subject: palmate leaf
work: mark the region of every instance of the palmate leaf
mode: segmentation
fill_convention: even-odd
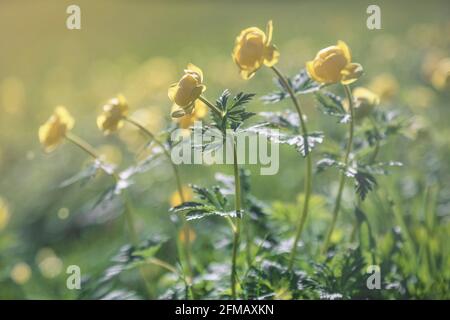
[[[245,129],[244,131],[249,132],[255,133],[266,137],[272,142],[280,144],[286,144],[292,146],[305,158],[309,153],[312,150],[319,144],[323,142],[324,134],[321,132],[312,132],[307,135],[305,144],[305,136],[298,134],[291,134],[280,132],[280,130],[271,128],[266,124],[260,124]]]
[[[305,69],[303,69],[293,77],[287,79],[289,83],[295,94],[305,94],[317,91],[321,88],[320,84],[311,79]],[[278,78],[276,78],[275,81],[280,90],[271,93],[262,97],[261,100],[265,103],[276,103],[290,96]]]
[[[342,98],[330,92],[323,92],[317,91],[319,92],[315,92],[315,96],[319,104],[319,108],[324,114],[333,116],[338,118],[340,123],[347,123],[350,119],[350,114],[347,113],[343,105]]]
[[[364,200],[369,192],[371,191],[376,187],[377,183],[375,175],[384,175],[388,174],[387,167],[397,167],[402,166],[402,163],[394,161],[388,162],[383,162],[371,165],[367,165],[354,163],[350,166],[346,167],[344,163],[332,158],[324,158],[316,162],[317,172],[321,172],[328,168],[332,167],[336,168],[342,172],[348,177],[354,179],[356,192],[361,199]]]
[[[223,112],[221,115],[213,112],[213,119],[217,128],[223,132],[228,128],[228,126],[234,130],[236,130],[242,125],[244,121],[255,115],[255,113],[246,111],[245,105],[249,103],[256,94],[251,94],[240,92],[230,100],[231,93],[227,88],[216,101],[216,107]]]

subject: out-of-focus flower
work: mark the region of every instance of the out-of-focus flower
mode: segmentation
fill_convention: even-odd
[[[61,218],[59,219],[64,220],[68,218],[70,214],[70,210],[68,208],[64,207],[63,207],[59,209],[57,213],[58,218]]]
[[[319,51],[314,59],[314,60],[306,62],[306,67],[309,74],[314,80],[320,83],[325,83],[327,84],[340,82],[344,84],[350,84],[357,80],[363,74],[363,69],[361,65],[357,63],[352,63],[350,50],[345,42],[341,41],[338,41],[337,45],[330,46]]]
[[[180,128],[184,129],[188,129],[196,122],[194,121],[198,121],[202,119],[206,116],[208,111],[208,107],[201,101],[197,100],[195,103],[195,106],[193,112],[184,116],[180,118],[175,118],[178,123]],[[175,110],[178,106],[172,106]]]
[[[15,264],[11,271],[10,276],[12,280],[16,283],[20,285],[22,285],[29,281],[29,280],[31,276],[31,269],[28,264],[27,264],[23,262],[22,262]]]
[[[423,109],[431,107],[435,102],[436,95],[434,91],[430,88],[425,86],[413,86],[415,87],[408,88],[404,94],[404,98],[408,104],[412,109],[416,111],[421,111],[417,109]]]
[[[432,72],[431,81],[432,85],[438,90],[450,90],[450,58],[446,58],[439,61],[433,73]]]
[[[195,106],[195,102],[206,89],[206,87],[203,83],[203,73],[201,69],[194,65],[190,63],[184,71],[185,74],[182,77],[178,82],[173,84],[169,87],[168,94],[170,100],[178,106],[172,113],[172,117],[181,117],[187,114],[191,114]]]
[[[374,108],[374,107],[378,105],[380,101],[379,96],[374,93],[368,89],[363,87],[357,87],[353,89],[353,95],[355,103],[354,106],[354,114],[356,120],[360,120],[369,115]],[[343,104],[348,111],[348,103]]]
[[[387,73],[383,73],[373,78],[368,87],[369,89],[379,96],[381,101],[387,101],[392,99],[398,92],[399,86],[398,82],[395,77],[391,74]]]
[[[196,234],[194,230],[191,227],[187,226],[184,228],[188,228],[189,238],[189,243],[193,243],[194,242],[196,238]],[[179,240],[183,243],[187,242],[186,241],[185,236],[186,238],[186,232],[183,227],[179,232]]]
[[[170,198],[170,203],[171,207],[175,207],[182,204],[183,203],[182,198],[178,191],[177,191],[173,193]],[[193,193],[191,189],[187,186],[182,186],[182,190],[184,201],[189,201],[193,199]]]
[[[118,96],[108,101],[108,103],[103,106],[103,111],[97,118],[97,125],[100,130],[106,135],[107,135],[119,129],[123,126],[123,120],[128,114],[129,109],[127,101],[123,95],[118,95]]]
[[[277,63],[280,55],[275,45],[271,44],[273,28],[273,26],[271,19],[267,24],[265,32],[256,27],[252,27],[242,30],[238,37],[236,39],[235,45],[232,54],[232,58],[240,70],[240,74],[243,79],[250,79],[261,66],[264,65],[271,67]]]
[[[63,268],[63,264],[60,258],[57,257],[54,251],[50,248],[43,248],[38,251],[36,257],[36,261],[38,265],[39,269],[44,277],[49,278],[54,278],[60,274]]]
[[[10,213],[8,205],[5,200],[1,197],[0,198],[0,231],[4,229],[7,225],[9,223],[10,217]]]
[[[23,108],[25,104],[25,88],[23,82],[19,78],[13,77],[8,77],[3,80],[0,85],[0,106],[6,113],[13,114],[19,114],[23,112]]]
[[[39,139],[44,148],[45,152],[50,152],[54,150],[63,140],[67,132],[73,128],[75,122],[73,118],[69,113],[66,108],[62,106],[57,106],[52,116],[48,119],[46,123],[39,127]]]

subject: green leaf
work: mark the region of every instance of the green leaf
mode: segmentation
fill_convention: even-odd
[[[323,138],[324,136],[322,132],[312,132],[307,135],[306,139],[307,143],[305,143],[305,138],[303,135],[293,134],[289,134],[281,132],[277,129],[273,129],[267,126],[267,124],[260,124],[245,129],[244,131],[251,132],[265,136],[272,142],[282,144],[286,144],[292,146],[304,157],[308,155],[311,150],[319,144],[323,142]]]
[[[173,212],[180,214],[185,214],[187,221],[193,220],[197,220],[208,216],[215,215],[223,217],[238,217],[239,215],[235,211],[225,212],[219,211],[213,206],[201,203],[195,202],[186,202],[178,206],[170,209]]]
[[[328,91],[322,92],[319,91],[314,94],[316,98],[319,103],[320,109],[324,114],[333,116],[339,118],[339,123],[347,123],[350,119],[350,115],[346,112],[342,102],[342,98]]]
[[[289,129],[295,132],[298,132],[300,125],[299,117],[297,113],[289,110],[286,110],[282,112],[261,112],[257,114],[264,118],[270,126],[277,128],[282,128]]]
[[[377,184],[376,178],[371,174],[366,172],[361,171],[357,171],[355,175],[354,174],[355,184],[355,188],[357,193],[361,199],[362,200],[364,200],[369,192],[372,191]]]
[[[314,92],[320,89],[321,85],[310,78],[308,74],[304,68],[300,72],[293,77],[287,79],[288,82],[295,94],[305,94]],[[275,78],[275,83],[279,89],[279,90],[264,96],[260,99],[265,103],[275,103],[281,101],[289,96],[289,94],[286,90],[283,85],[278,78]]]

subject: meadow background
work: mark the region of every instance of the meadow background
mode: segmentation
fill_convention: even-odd
[[[381,104],[398,110],[411,122],[400,135],[389,141],[380,154],[380,159],[403,161],[404,165],[379,181],[381,194],[395,200],[417,251],[417,265],[411,266],[411,273],[427,285],[416,297],[449,298],[449,263],[450,161],[449,90],[435,87],[430,79],[438,60],[450,56],[450,5],[448,1],[375,1],[382,9],[382,31],[366,29],[366,7],[374,1],[95,1],[5,1],[0,2],[0,189],[0,298],[73,299],[79,294],[66,288],[66,267],[73,264],[80,266],[83,275],[95,275],[104,270],[120,247],[128,241],[123,218],[114,210],[91,210],[92,203],[110,182],[101,176],[83,186],[58,187],[62,181],[77,173],[88,161],[86,155],[67,143],[51,154],[44,154],[38,141],[37,129],[49,116],[56,105],[65,105],[76,119],[74,132],[91,143],[110,161],[124,168],[134,163],[145,138],[128,126],[119,133],[104,138],[95,121],[103,103],[120,92],[127,98],[134,117],[156,133],[171,121],[167,87],[178,79],[187,63],[191,62],[203,68],[208,97],[213,100],[226,88],[264,95],[274,90],[271,71],[263,67],[251,81],[242,81],[230,56],[236,35],[247,26],[263,27],[270,18],[274,23],[274,41],[281,53],[279,68],[291,75],[296,74],[319,49],[343,40],[350,46],[355,60],[364,66],[365,74],[356,84],[386,91]],[[168,165],[163,164],[139,177],[131,191],[141,236],[160,234],[173,236],[175,229],[168,213],[170,195],[176,190]],[[273,176],[260,176],[258,166],[250,166],[253,193],[269,205],[296,209],[298,193],[302,190],[303,162],[295,151],[281,146],[280,172]],[[335,171],[315,176],[315,206],[306,226],[306,237],[323,233],[329,220],[338,178]],[[228,251],[214,250],[229,234],[222,229],[224,223],[213,219],[193,225],[197,236],[192,249],[203,265],[220,259],[220,255],[229,255]],[[332,139],[342,141],[346,128],[317,111],[315,99],[307,95],[302,101],[312,129],[321,130]],[[398,218],[369,195],[366,211],[380,242],[399,222]],[[215,171],[232,172],[231,166],[186,166],[180,168],[184,182],[211,185]],[[79,4],[82,14],[82,29],[76,32],[65,29],[66,9],[69,4]],[[349,186],[338,223],[342,239],[347,236],[354,215],[349,209],[351,196]],[[146,271],[155,285],[155,298],[165,290],[163,271],[150,266]],[[280,110],[290,107],[289,101],[267,106],[257,99],[250,104],[251,111]],[[142,286],[134,272],[121,279],[123,285],[139,292]],[[176,252],[170,241],[159,252],[160,258],[175,262]]]

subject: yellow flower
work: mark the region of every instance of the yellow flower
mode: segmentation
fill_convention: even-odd
[[[127,116],[129,108],[126,100],[124,96],[118,94],[118,96],[108,101],[108,103],[103,106],[103,113],[97,117],[97,125],[100,130],[106,135],[107,135],[119,129],[123,126],[123,119]]]
[[[350,84],[357,80],[363,74],[363,69],[360,64],[351,62],[351,54],[349,49],[345,42],[341,41],[338,41],[337,45],[330,46],[319,51],[314,59],[306,63],[307,70],[310,76],[317,82],[327,84],[340,82],[344,84]]]
[[[52,116],[48,119],[46,123],[39,127],[39,142],[43,145],[45,152],[50,152],[54,150],[63,140],[67,132],[73,128],[75,122],[73,118],[66,109],[66,108],[62,106],[57,106]]]
[[[8,205],[5,200],[1,197],[0,198],[0,231],[4,229],[7,225],[10,219],[10,212],[8,206]]]
[[[256,27],[252,27],[242,30],[236,40],[232,55],[234,61],[240,69],[240,74],[243,79],[250,79],[261,66],[265,65],[269,67],[274,66],[278,61],[280,55],[275,45],[271,44],[273,28],[273,26],[271,19],[267,24],[265,33],[260,29]]]
[[[178,123],[180,128],[185,129],[187,129],[194,125],[195,121],[198,121],[202,119],[206,116],[208,111],[208,107],[201,101],[197,100],[194,107],[193,112],[190,114],[185,115],[180,118],[175,118]],[[175,105],[174,105],[172,110],[176,110],[177,106]]]
[[[394,76],[388,73],[382,73],[374,78],[369,85],[369,89],[378,95],[382,101],[389,100],[393,98],[397,94],[399,87],[398,82]]]
[[[374,107],[378,105],[380,101],[379,96],[374,93],[366,88],[362,87],[358,87],[353,90],[353,95],[355,102],[354,108],[355,120],[359,120],[365,117],[370,114]],[[348,104],[345,104],[346,108],[348,108]]]
[[[187,114],[191,114],[195,106],[195,102],[206,89],[206,87],[203,83],[203,74],[201,69],[196,66],[192,64],[188,64],[187,69],[184,70],[184,74],[185,73],[179,81],[179,82],[173,84],[169,87],[168,94],[169,99],[178,107],[172,112],[172,117],[181,117]]]
[[[15,282],[20,285],[25,284],[30,279],[31,275],[31,269],[28,264],[22,262],[16,264],[11,271],[10,276],[14,282]]]
[[[450,90],[450,58],[446,58],[439,61],[436,68],[433,73],[431,77],[431,82],[436,89],[441,90]]]
[[[178,191],[177,191],[173,193],[170,198],[170,203],[171,207],[175,207],[182,204],[184,202],[183,201]],[[190,188],[187,186],[183,186],[182,189],[183,197],[185,202],[189,201],[193,199],[193,194],[191,188]]]

